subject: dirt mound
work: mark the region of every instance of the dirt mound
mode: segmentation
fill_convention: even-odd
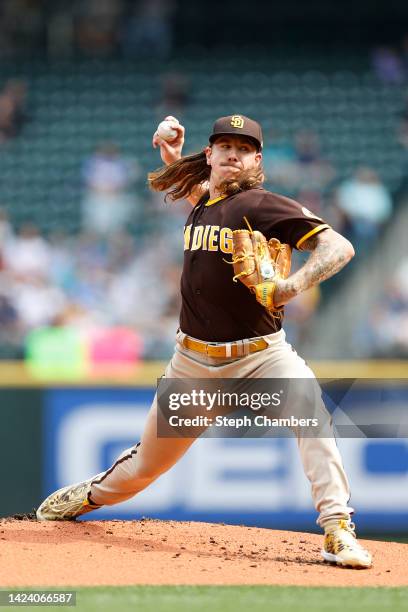
[[[213,585],[258,584],[345,586],[393,586],[408,585],[406,566],[408,548],[406,544],[372,541],[364,542],[374,556],[374,566],[368,570],[345,569],[325,564],[320,555],[322,540],[320,535],[216,524],[163,521],[145,519],[134,521],[36,522],[28,516],[0,520],[0,587],[37,586],[68,586],[162,584],[198,584]]]

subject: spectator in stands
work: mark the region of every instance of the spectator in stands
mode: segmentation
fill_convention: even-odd
[[[398,84],[404,81],[403,61],[397,50],[391,47],[383,46],[375,48],[372,54],[372,63],[374,71],[379,80],[386,84]]]
[[[362,323],[358,340],[364,348],[365,355],[371,357],[402,358],[408,358],[408,257],[401,262],[392,278],[387,284],[384,292],[378,303],[374,305],[367,322]]]
[[[82,169],[82,176],[85,189],[82,204],[82,228],[86,231],[105,236],[127,229],[130,222],[135,216],[135,209],[136,205],[135,198],[131,196],[130,189],[139,174],[139,168],[136,162],[124,158],[116,144],[106,143],[97,148],[94,154],[84,162]]]
[[[11,224],[10,224],[7,211],[3,208],[0,207],[0,270],[4,269],[5,265],[5,254],[9,244],[13,237],[13,232]]]
[[[84,54],[94,56],[109,56],[115,53],[118,46],[120,34],[120,22],[123,10],[123,4],[122,0],[85,0],[82,2],[78,3],[79,13],[76,20],[76,38],[78,47]]]
[[[13,79],[7,82],[3,90],[0,94],[0,143],[5,142],[18,136],[24,124],[28,118],[25,109],[25,104],[27,88],[25,81]]]
[[[4,143],[11,139],[14,134],[13,117],[14,112],[12,100],[4,93],[0,93],[0,144]]]
[[[57,316],[64,310],[66,303],[66,298],[62,290],[50,283],[45,277],[37,276],[33,276],[30,278],[21,278],[14,282],[12,292],[13,304],[17,312],[25,331],[36,328],[52,324]]]
[[[12,298],[12,286],[9,279],[5,273],[0,273],[0,355],[7,357],[21,357],[24,330]]]
[[[355,245],[357,252],[365,251],[374,240],[378,238],[382,228],[391,215],[393,206],[391,197],[388,190],[372,168],[360,166],[354,173],[351,179],[344,181],[337,190],[337,205],[344,218],[344,232]]]
[[[173,30],[171,18],[175,7],[173,0],[140,0],[142,1],[129,5],[132,7],[130,15],[126,15],[122,35],[122,48],[123,52],[126,57],[144,57],[164,59],[170,55],[173,42]]]
[[[25,223],[13,238],[7,242],[4,254],[5,266],[6,270],[10,272],[13,278],[25,281],[30,282],[33,277],[44,279],[48,278],[51,263],[49,246],[46,240],[42,237],[38,228],[34,223]]]

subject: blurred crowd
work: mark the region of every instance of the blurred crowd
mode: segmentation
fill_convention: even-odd
[[[33,223],[25,223],[16,232],[11,226],[4,211],[1,216],[0,327],[0,343],[6,351],[6,356],[24,356],[31,331],[47,327],[68,327],[88,335],[94,331],[116,328],[132,330],[131,336],[137,335],[140,347],[139,356],[146,358],[164,358],[171,352],[179,313],[179,291],[180,257],[168,248],[166,236],[160,233],[138,241],[123,229],[107,235],[85,232],[70,237],[58,232],[45,237]]]
[[[172,0],[74,0],[68,3],[58,0],[50,3],[45,0],[3,0],[0,4],[0,56],[5,57],[14,57],[27,54],[30,50],[36,53],[44,52],[51,56],[56,55],[60,56],[76,54],[86,57],[103,57],[119,55],[130,58],[138,56],[165,58],[169,56],[173,43],[173,15],[176,3]]]
[[[292,143],[281,139],[278,134],[272,131],[267,136],[265,149],[263,154],[265,171],[268,179],[268,186],[273,190],[295,198],[324,219],[356,245],[357,257],[364,256],[373,241],[379,237],[382,229],[392,215],[393,205],[391,194],[375,170],[367,166],[357,166],[351,176],[345,178],[340,176],[336,168],[325,156],[321,148],[318,134],[309,128],[296,132]]]
[[[399,262],[395,271],[385,283],[379,300],[374,303],[368,313],[368,317],[361,322],[357,335],[358,341],[363,349],[365,355],[369,357],[408,359],[408,256]]]

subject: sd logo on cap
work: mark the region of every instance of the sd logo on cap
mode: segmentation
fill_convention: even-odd
[[[242,116],[238,115],[234,115],[231,119],[231,126],[235,127],[236,128],[243,128],[244,126],[244,120]]]
[[[213,131],[209,139],[210,143],[212,143],[220,136],[229,134],[250,137],[255,143],[258,150],[262,149],[263,142],[261,126],[255,121],[245,116],[236,114],[235,115],[218,118],[213,127]]]

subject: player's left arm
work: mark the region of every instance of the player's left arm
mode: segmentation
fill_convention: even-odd
[[[354,249],[351,243],[340,234],[329,228],[312,236],[301,244],[300,250],[312,252],[306,262],[297,272],[285,279],[277,279],[273,298],[275,306],[281,306],[290,301],[293,297],[331,277],[337,273],[351,260],[354,255]]]

